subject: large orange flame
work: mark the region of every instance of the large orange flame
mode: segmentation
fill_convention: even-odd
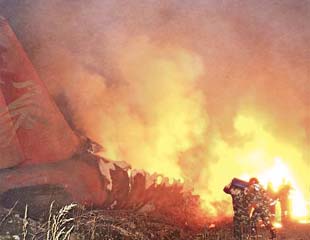
[[[301,189],[291,171],[284,162],[281,158],[275,158],[275,162],[273,166],[269,169],[261,174],[260,178],[265,185],[269,182],[271,182],[275,190],[277,191],[281,185],[283,180],[287,182],[291,185],[292,189],[289,196],[291,204],[290,208],[291,212],[291,216],[296,219],[303,220],[308,217],[307,202],[305,197]]]
[[[200,80],[208,72],[199,54],[177,46],[156,44],[144,36],[127,42],[125,47],[121,49],[116,62],[122,84],[108,86],[108,81],[101,76],[93,73],[91,74],[82,68],[74,73],[81,79],[72,85],[68,97],[75,100],[75,119],[85,130],[88,136],[104,146],[103,156],[111,159],[128,161],[135,169],[143,169],[151,173],[156,172],[170,178],[182,180],[186,185],[194,187],[196,193],[200,195],[204,201],[203,205],[212,216],[221,216],[231,214],[230,198],[222,192],[223,187],[234,177],[253,176],[260,178],[262,182],[272,181],[276,187],[284,178],[291,182],[295,190],[292,196],[295,200],[293,206],[304,206],[309,197],[307,181],[309,168],[305,160],[303,144],[295,139],[285,138],[279,133],[278,120],[258,104],[258,99],[241,97],[240,105],[234,109],[233,114],[224,114],[232,107],[227,103],[227,108],[217,109],[230,121],[222,123],[220,117],[213,117],[208,105],[208,94],[212,94],[213,89],[206,90]],[[296,217],[305,215],[305,207],[300,208],[294,207],[292,211]],[[93,93],[83,99],[82,90]],[[213,101],[221,101],[220,97],[212,96]],[[225,127],[232,122],[232,126]]]
[[[235,129],[238,134],[246,139],[245,144],[236,147],[229,145],[222,139],[217,139],[214,143],[214,154],[220,159],[213,169],[215,174],[219,174],[218,181],[223,185],[220,176],[237,176],[246,180],[250,177],[255,176],[267,187],[268,182],[272,184],[277,191],[284,180],[292,186],[292,190],[290,194],[291,210],[292,218],[305,221],[309,218],[309,214],[307,207],[309,197],[307,192],[308,166],[304,162],[300,153],[298,147],[279,140],[268,131],[266,124],[269,119],[261,119],[240,113],[235,120]],[[221,199],[221,195],[215,194],[216,199]],[[227,182],[229,177],[223,177]],[[221,170],[226,169],[225,171]]]

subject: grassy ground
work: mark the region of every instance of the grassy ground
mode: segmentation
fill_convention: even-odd
[[[5,239],[10,239],[21,240],[26,239],[43,240],[79,240],[83,239],[88,240],[166,240],[232,240],[231,227],[231,222],[224,222],[213,225],[199,231],[194,231],[185,226],[179,226],[171,222],[167,216],[161,216],[157,214],[145,214],[129,211],[84,210],[74,206],[68,207],[61,210],[47,210],[49,217],[41,220],[32,220],[27,215],[28,210],[21,213],[17,213],[12,209],[8,209],[0,208],[0,240]],[[310,225],[293,223],[289,224],[278,230],[278,240],[310,240]],[[268,239],[268,234],[264,229],[260,229],[259,234],[256,239]]]

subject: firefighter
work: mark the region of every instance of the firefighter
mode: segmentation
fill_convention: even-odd
[[[234,239],[237,240],[241,240],[246,239],[250,229],[250,206],[246,196],[247,192],[247,188],[245,187],[239,187],[234,185],[234,182],[235,178],[231,183],[224,187],[224,192],[231,195],[232,199],[234,215],[233,218],[233,227]]]
[[[279,200],[281,208],[281,216],[282,222],[287,222],[285,221],[289,220],[290,213],[289,210],[289,195],[292,189],[292,186],[283,179],[283,181],[280,187],[278,192]]]
[[[271,239],[275,239],[276,237],[276,232],[274,226],[273,226],[271,221],[270,204],[272,201],[269,197],[266,190],[263,187],[259,182],[257,178],[252,178],[249,180],[248,195],[248,200],[253,209],[253,211],[250,219],[251,229],[251,235],[254,236],[257,234],[257,230],[256,225],[260,218],[263,222],[266,228],[270,231],[271,235]]]

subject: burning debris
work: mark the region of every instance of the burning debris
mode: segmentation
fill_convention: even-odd
[[[275,226],[281,229],[286,220],[309,221],[308,183],[304,183],[308,176],[309,167],[306,163],[309,133],[307,104],[308,95],[298,98],[300,92],[295,84],[282,80],[285,68],[282,55],[273,68],[282,70],[280,75],[261,59],[243,73],[250,60],[245,56],[260,55],[246,53],[237,43],[237,52],[242,51],[244,56],[238,56],[242,64],[232,63],[232,69],[242,67],[242,72],[220,67],[209,60],[213,51],[207,51],[208,59],[204,57],[200,47],[187,36],[203,37],[202,30],[191,27],[191,34],[182,33],[183,43],[160,38],[154,40],[153,34],[136,33],[129,37],[121,34],[117,38],[119,47],[114,47],[114,40],[112,51],[102,51],[109,57],[100,58],[100,62],[109,62],[114,66],[103,74],[101,65],[87,62],[89,55],[84,52],[84,46],[77,44],[81,57],[59,46],[43,49],[52,52],[52,60],[35,56],[38,66],[50,66],[41,72],[51,86],[54,97],[61,104],[66,100],[71,111],[66,122],[60,113],[14,34],[5,20],[0,20],[0,202],[9,207],[17,200],[31,201],[43,210],[42,198],[48,205],[53,197],[66,204],[71,201],[80,203],[90,208],[101,208],[107,211],[89,213],[79,219],[86,227],[78,228],[86,232],[89,226],[87,217],[98,219],[99,226],[116,238],[182,238],[180,231],[169,227],[162,233],[155,227],[153,237],[143,233],[142,229],[127,224],[125,219],[143,219],[140,215],[134,216],[137,212],[150,215],[157,213],[168,216],[174,228],[189,229],[202,228],[206,222],[204,213],[221,220],[230,215],[229,203],[219,189],[232,175],[245,179],[250,175],[258,176],[265,187],[270,182],[273,186],[267,191],[274,192],[274,205],[269,208],[279,225]],[[203,237],[226,239],[220,232],[221,224],[210,223]],[[226,41],[219,41],[213,32],[207,32],[218,49],[222,48],[229,52],[224,46]],[[202,81],[212,68],[219,68],[221,73],[212,73],[216,83]],[[303,109],[297,114],[287,114],[287,106],[281,113],[282,102],[289,103],[292,109]],[[221,54],[213,58],[231,64],[231,55]],[[32,200],[22,197],[32,191],[37,196]],[[120,33],[110,32],[104,34],[109,40]],[[123,216],[112,216],[117,223],[110,223],[112,211]],[[250,78],[255,83],[252,89],[244,79]],[[257,74],[264,65],[268,73],[264,75]],[[279,97],[268,93],[274,89],[279,89]],[[282,179],[286,179],[291,184],[281,185]],[[101,56],[97,41],[95,53]],[[226,26],[225,18],[225,30],[241,28]],[[280,118],[285,118],[284,126],[280,126]],[[145,228],[152,220],[145,218]],[[221,90],[227,85],[232,91]],[[83,7],[86,13],[93,7]],[[129,161],[112,161],[108,159],[119,159]],[[54,7],[53,2],[43,6]],[[166,15],[170,15],[169,11],[160,11]],[[169,16],[170,21],[175,22],[173,16]],[[301,122],[305,122],[305,127],[301,128]],[[159,227],[166,229],[166,223]],[[236,86],[240,86],[242,91],[237,90]],[[227,38],[230,44],[233,38]],[[293,134],[286,129],[292,129]]]
[[[177,219],[180,224],[199,227],[202,223],[198,224],[196,216],[200,215],[200,200],[198,196],[185,189],[183,185],[177,182],[171,183],[161,176],[156,174],[150,175],[142,171],[134,171],[130,174],[131,167],[125,162],[110,161],[93,154],[103,148],[86,137],[79,139],[69,127],[50,98],[43,84],[40,80],[13,32],[5,20],[1,19],[0,39],[1,47],[1,63],[0,67],[2,103],[3,103],[0,119],[4,123],[0,138],[9,140],[6,145],[2,145],[0,149],[1,156],[0,191],[6,204],[11,204],[16,200],[22,200],[22,195],[41,186],[42,198],[48,201],[39,202],[40,198],[33,200],[39,207],[51,201],[53,188],[49,185],[61,188],[68,194],[70,200],[83,204],[89,207],[97,207],[107,209],[130,209],[146,212],[160,212],[168,215],[173,219]],[[18,189],[19,193],[13,190]],[[190,215],[191,219],[186,218]]]

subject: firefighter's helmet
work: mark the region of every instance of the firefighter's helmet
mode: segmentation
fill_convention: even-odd
[[[249,185],[258,184],[259,184],[259,182],[257,178],[254,177],[249,180]]]

